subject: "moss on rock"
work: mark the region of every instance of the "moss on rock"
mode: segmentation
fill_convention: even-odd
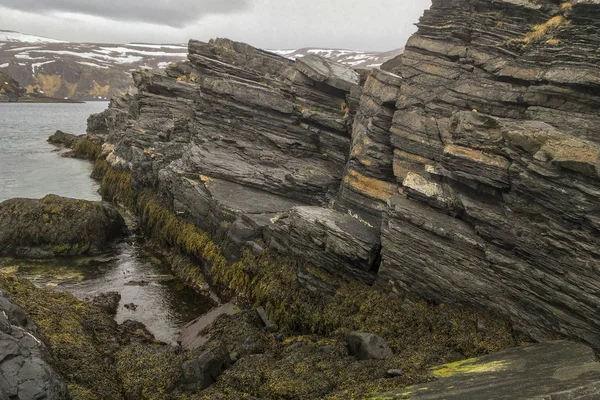
[[[65,198],[53,195],[49,195],[41,199],[10,199],[0,204],[0,254],[34,256],[77,255],[102,251],[111,241],[122,236],[125,230],[125,223],[123,219],[114,207],[105,203]]]

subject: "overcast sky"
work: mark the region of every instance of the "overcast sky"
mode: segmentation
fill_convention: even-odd
[[[276,0],[2,0],[0,7],[0,29],[11,30],[68,41],[124,43],[132,42],[185,43],[190,38],[205,40],[216,37],[226,37],[264,48],[283,49],[306,47],[322,47],[345,48],[357,50],[389,50],[403,46],[414,29],[413,24],[417,22],[423,11],[430,6],[430,0],[298,0],[294,1]]]

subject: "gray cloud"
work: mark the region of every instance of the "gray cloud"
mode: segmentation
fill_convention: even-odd
[[[136,21],[178,27],[197,21],[208,15],[223,14],[230,14],[250,9],[250,0],[164,0],[158,1],[136,0],[14,0],[2,0],[2,7],[32,13],[64,12],[76,13],[106,18],[117,21]]]
[[[51,12],[47,8],[56,8],[56,0],[21,0],[24,11],[6,8],[5,3],[9,2],[13,8],[17,0],[0,0],[0,29],[8,29],[67,41],[106,43],[152,42],[157,43],[186,43],[191,38],[205,41],[219,36],[248,43],[256,47],[275,49],[290,49],[304,47],[342,48],[357,50],[376,51],[390,50],[404,46],[408,38],[415,30],[414,24],[430,4],[431,0],[371,0],[367,3],[362,0],[255,0],[239,1],[237,8],[229,7],[235,3],[226,0],[207,2],[197,0],[201,5],[185,0],[175,1],[167,0],[133,0],[139,6],[129,18],[139,21],[135,23],[115,21],[118,16],[105,17],[92,14],[84,0],[62,0],[62,4],[73,2],[73,6],[60,12]],[[167,18],[158,18],[156,9],[176,13]],[[103,0],[103,9],[110,10],[113,0]],[[99,7],[99,0],[89,0],[93,4]],[[131,0],[119,0],[124,3],[133,3]],[[164,26],[166,20],[173,26]],[[121,10],[120,5],[114,5],[115,9]],[[146,14],[155,16],[150,19]]]

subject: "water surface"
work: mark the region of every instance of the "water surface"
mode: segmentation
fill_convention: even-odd
[[[89,178],[93,165],[85,161],[60,157],[56,148],[45,140],[58,129],[71,133],[85,134],[88,115],[107,109],[108,102],[89,102],[84,104],[8,103],[0,103],[0,201],[16,197],[40,198],[50,193],[68,197],[92,200],[99,200],[97,183]]]
[[[100,257],[60,258],[44,260],[32,260],[0,258],[0,273],[14,273],[32,280],[36,285],[70,292],[81,299],[89,299],[103,292],[116,291],[122,296],[116,317],[118,323],[130,319],[144,323],[157,339],[174,344],[180,328],[186,323],[205,312],[214,303],[209,298],[196,294],[173,275],[162,260],[138,237],[134,235],[115,245],[113,250]],[[72,133],[85,133],[87,119],[90,114],[102,111],[108,104],[104,102],[92,102],[83,104],[53,104],[7,103],[0,104],[0,202],[13,197],[40,198],[50,193],[68,197],[92,200],[100,200],[97,183],[90,178],[92,167],[91,162],[60,157],[56,147],[47,143],[46,139],[58,129]]]

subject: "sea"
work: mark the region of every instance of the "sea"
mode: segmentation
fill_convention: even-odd
[[[128,319],[142,322],[157,339],[175,345],[180,328],[187,323],[205,312],[216,303],[209,296],[199,295],[174,276],[162,258],[139,235],[133,234],[105,254],[99,256],[37,260],[8,258],[0,258],[0,273],[13,273],[32,280],[36,285],[54,290],[68,291],[80,299],[89,299],[101,293],[115,291],[121,293],[121,301],[115,319],[120,323]],[[86,132],[86,122],[89,115],[104,110],[109,104],[103,101],[77,104],[0,103],[0,202],[12,198],[40,198],[48,194],[88,200],[101,200],[98,183],[91,179],[92,166],[90,162],[60,156],[61,150],[47,142],[47,138],[58,129],[71,133],[82,134]],[[133,226],[135,218],[130,215],[127,219]]]

